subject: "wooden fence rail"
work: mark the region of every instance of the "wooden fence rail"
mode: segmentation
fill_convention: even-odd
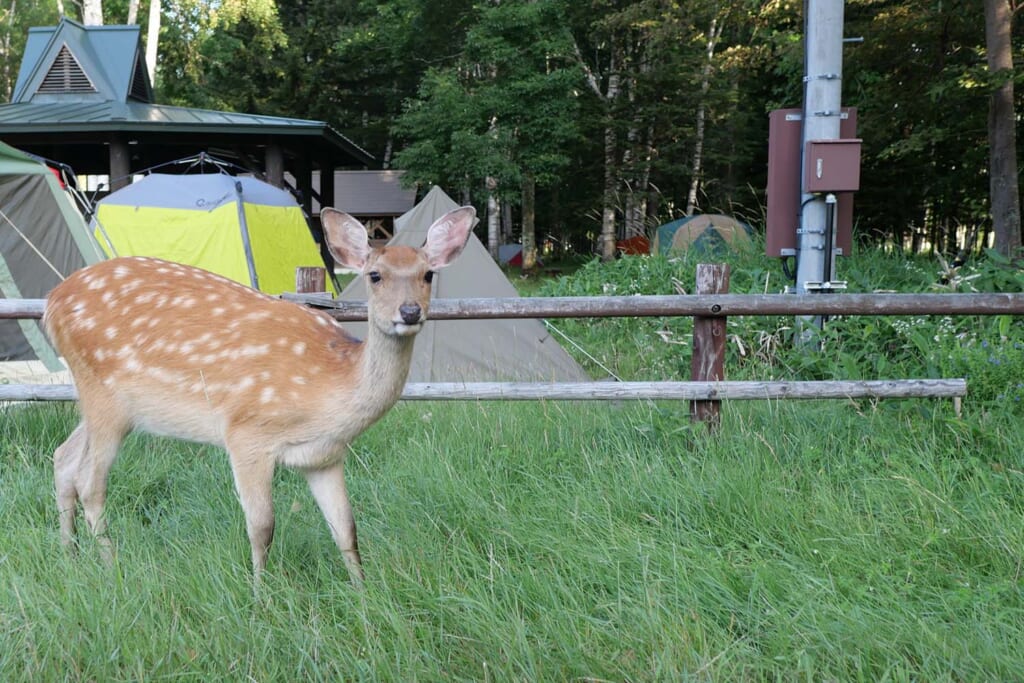
[[[746,295],[736,294],[587,297],[438,299],[431,302],[430,315],[432,320],[507,318],[649,317],[668,316],[702,316],[723,317],[741,315],[775,316],[822,315],[868,315],[891,316],[924,315],[1024,315],[1024,294],[1015,293],[985,294],[878,294]],[[290,295],[286,299],[326,308],[334,318],[344,321],[366,320],[366,304],[362,302],[333,301],[321,295]],[[45,299],[0,299],[0,319],[42,317]]]
[[[408,383],[402,396],[404,400],[538,400],[674,399],[690,401],[693,417],[717,425],[720,400],[953,397],[956,401],[967,393],[964,379],[778,382],[717,381],[724,376],[719,361],[724,352],[724,326],[726,317],[738,315],[779,316],[814,316],[869,315],[892,316],[935,315],[1024,315],[1024,294],[880,294],[744,295],[713,292],[727,291],[728,273],[708,271],[720,267],[703,265],[698,270],[698,294],[689,295],[586,297],[439,299],[431,302],[430,317],[434,320],[505,318],[653,317],[693,316],[696,320],[692,382],[497,383]],[[0,385],[0,401],[51,400],[76,400],[73,385]],[[313,294],[288,294],[285,299],[322,308],[339,321],[366,321],[366,302],[335,301],[328,296]],[[41,318],[45,299],[0,300],[0,318]],[[700,286],[701,276],[709,284]]]
[[[401,398],[405,400],[676,400],[703,401],[775,399],[824,399],[957,397],[966,395],[966,382],[962,379],[922,379],[918,380],[813,381],[633,382],[537,383],[497,382],[444,383],[436,382],[407,384]],[[36,385],[0,384],[0,401],[72,401],[78,399],[73,384]]]

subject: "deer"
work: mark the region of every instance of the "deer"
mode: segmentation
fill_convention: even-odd
[[[250,543],[253,578],[258,587],[275,530],[270,486],[278,465],[303,474],[357,590],[365,581],[353,514],[345,483],[344,462],[350,443],[385,414],[400,398],[408,375],[415,337],[427,319],[434,272],[450,264],[463,250],[475,221],[475,210],[469,205],[449,212],[432,223],[423,247],[391,246],[371,248],[367,229],[354,217],[329,207],[320,212],[325,238],[333,259],[367,280],[369,327],[364,341],[353,338],[329,313],[268,295],[203,269],[149,257],[118,257],[77,270],[49,293],[43,317],[44,327],[69,368],[78,394],[80,423],[54,452],[53,461],[61,543],[74,551],[78,503],[105,562],[113,559],[104,511],[109,474],[125,436],[134,430],[219,446],[227,452]]]

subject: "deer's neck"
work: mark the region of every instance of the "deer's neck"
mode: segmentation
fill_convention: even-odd
[[[394,336],[383,333],[371,323],[368,327],[368,333],[362,347],[362,354],[356,400],[370,411],[383,413],[397,401],[403,390],[409,371],[413,352],[414,336]]]

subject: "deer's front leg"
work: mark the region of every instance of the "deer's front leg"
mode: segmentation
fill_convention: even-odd
[[[272,458],[267,454],[232,448],[229,452],[235,480],[236,488],[246,521],[247,532],[251,547],[254,582],[258,585],[261,572],[265,569],[268,552],[273,538],[275,524],[272,497],[272,483],[275,464]]]
[[[304,473],[311,491],[327,522],[334,540],[341,552],[352,581],[356,588],[361,588],[364,577],[361,562],[353,513],[348,497],[345,483],[343,465],[339,464],[325,468],[305,470]]]

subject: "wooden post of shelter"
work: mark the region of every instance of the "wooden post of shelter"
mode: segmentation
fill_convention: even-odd
[[[694,316],[691,373],[691,381],[724,381],[724,366],[727,317],[703,316]],[[727,293],[729,289],[729,266],[725,264],[698,264],[696,274],[696,294],[720,294]],[[691,420],[705,422],[712,430],[717,429],[720,423],[721,400],[693,400],[691,404]]]
[[[111,192],[121,189],[131,183],[130,156],[129,144],[122,135],[114,135],[110,137],[109,154],[109,188]]]
[[[296,293],[321,293],[327,291],[326,282],[327,273],[325,267],[314,267],[300,266],[296,268]]]
[[[266,181],[273,186],[280,188],[284,188],[284,155],[283,148],[277,142],[272,142],[265,148],[265,165]]]
[[[303,156],[296,160],[295,166],[296,188],[300,196],[302,207],[307,217],[313,217],[312,164],[307,156]]]

